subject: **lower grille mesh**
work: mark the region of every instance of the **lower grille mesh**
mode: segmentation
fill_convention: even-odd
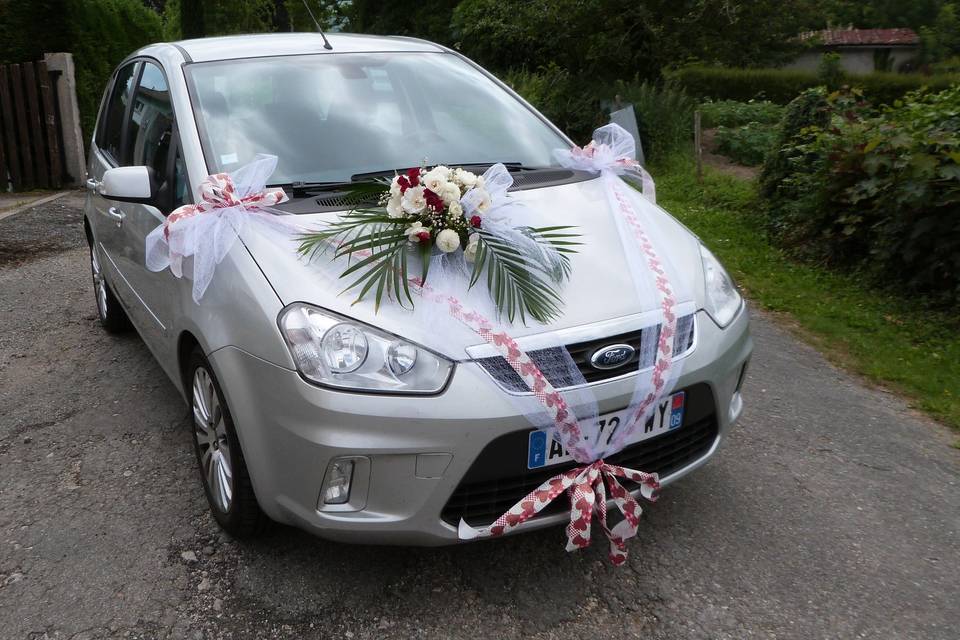
[[[461,482],[441,512],[441,519],[455,526],[462,517],[470,526],[483,526],[491,523],[532,490],[553,476],[577,465],[572,462],[542,469],[530,470],[521,474],[477,482]],[[719,434],[715,413],[706,417],[675,430],[628,447],[607,459],[611,463],[650,473],[655,472],[663,476],[672,473],[706,454]],[[558,513],[570,508],[565,496],[557,499],[542,511],[541,515]],[[473,465],[493,464],[484,451]],[[629,481],[622,481],[623,485],[631,491],[637,485]]]

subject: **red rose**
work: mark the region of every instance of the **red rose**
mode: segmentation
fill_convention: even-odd
[[[417,234],[417,238],[418,238],[420,242],[426,242],[430,240],[430,233],[426,231],[422,231]]]
[[[424,196],[428,207],[433,209],[438,212],[443,210],[444,206],[442,198],[434,192],[429,189],[424,189]]]
[[[399,176],[397,181],[400,188],[401,194],[405,193],[406,189],[411,186],[406,176]]]
[[[414,187],[420,184],[420,168],[412,168],[407,173],[407,177],[409,182],[409,186]]]
[[[470,223],[472,227],[476,228],[480,228],[481,226],[481,221],[482,223],[480,216],[476,215],[475,215],[470,218]]]

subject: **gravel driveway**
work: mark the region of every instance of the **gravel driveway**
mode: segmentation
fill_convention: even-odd
[[[220,533],[207,511],[196,473],[185,406],[136,334],[110,337],[97,327],[77,194],[0,222],[0,637],[5,638],[537,638],[958,638],[960,620],[960,452],[950,446],[956,435],[905,408],[897,397],[872,388],[837,370],[762,314],[754,314],[756,352],[746,389],[747,410],[720,453],[703,469],[667,489],[659,502],[647,508],[627,566],[616,570],[606,563],[601,542],[584,552],[565,554],[561,529],[440,550],[335,545],[281,526],[256,543],[239,543]]]

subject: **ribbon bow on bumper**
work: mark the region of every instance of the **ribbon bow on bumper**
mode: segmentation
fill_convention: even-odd
[[[591,539],[591,526],[594,512],[596,512],[600,526],[610,543],[609,559],[615,565],[622,565],[627,557],[626,540],[636,535],[642,510],[638,503],[616,478],[623,478],[639,483],[642,497],[655,502],[660,485],[658,476],[610,464],[601,460],[563,472],[549,479],[518,502],[488,527],[475,529],[462,520],[459,525],[459,538],[465,540],[488,536],[500,536],[533,517],[564,492],[570,497],[570,522],[566,529],[568,539],[567,552],[589,546]],[[608,526],[607,515],[607,493],[625,518],[612,528]]]

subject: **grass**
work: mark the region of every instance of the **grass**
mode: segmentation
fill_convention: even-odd
[[[680,155],[654,168],[659,203],[695,232],[719,257],[754,305],[787,316],[803,335],[832,361],[905,396],[913,406],[960,431],[960,320],[954,315],[930,311],[911,301],[871,287],[854,274],[840,273],[815,265],[794,262],[766,239],[755,184],[707,169],[702,186],[696,182],[691,159]]]

